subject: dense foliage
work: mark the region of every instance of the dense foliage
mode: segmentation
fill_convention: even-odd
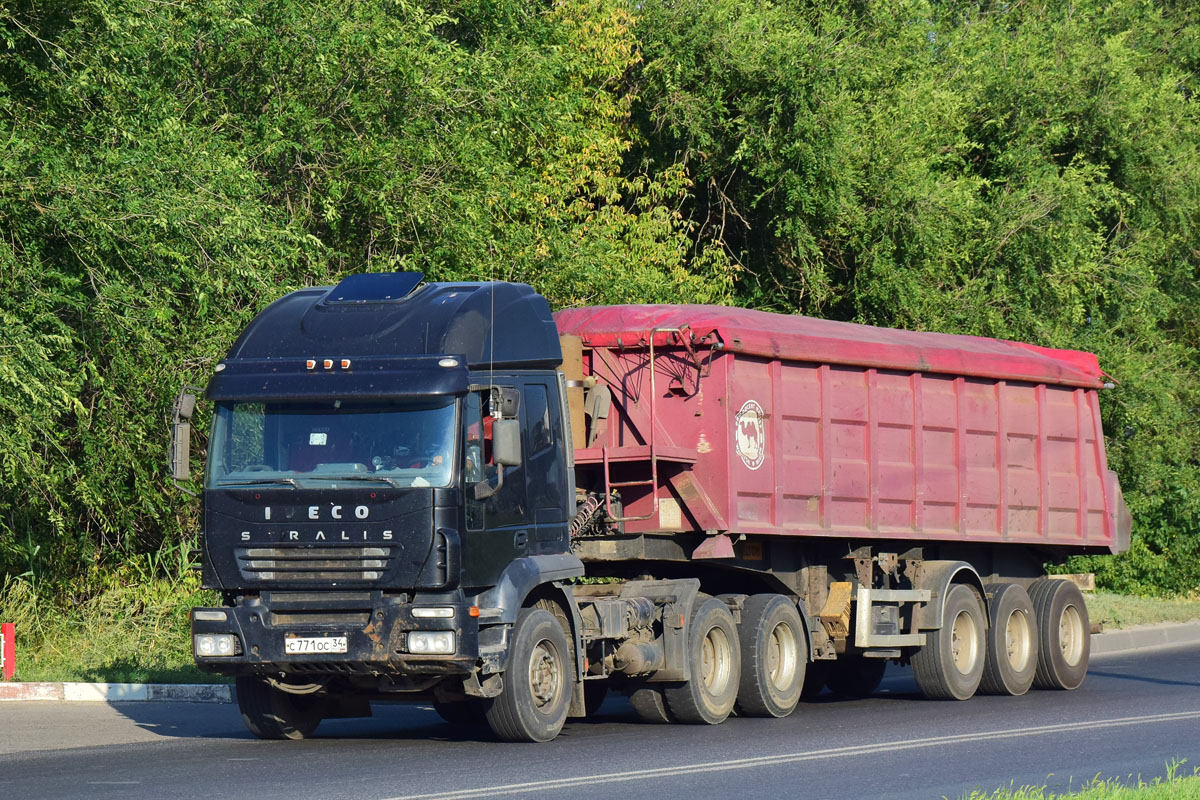
[[[898,0],[890,3],[727,0],[567,0],[539,5],[515,0],[192,0],[0,0],[0,572],[72,581],[180,539],[195,525],[195,504],[164,485],[165,415],[179,385],[199,382],[257,308],[286,291],[364,270],[421,269],[432,277],[519,279],[533,283],[557,305],[634,301],[724,302],[909,328],[983,334],[1096,351],[1121,388],[1102,397],[1110,453],[1135,516],[1136,546],[1131,556],[1088,563],[1113,588],[1178,591],[1200,586],[1200,350],[1200,121],[1197,110],[1200,22],[1188,4],[1134,0],[1007,4]]]

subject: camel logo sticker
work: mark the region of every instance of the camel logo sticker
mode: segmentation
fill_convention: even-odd
[[[747,400],[735,416],[735,442],[736,452],[747,467],[752,470],[757,470],[764,463],[766,444],[765,436],[764,413],[760,405],[754,400]]]

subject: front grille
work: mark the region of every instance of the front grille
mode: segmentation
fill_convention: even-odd
[[[335,626],[350,629],[360,629],[365,627],[370,620],[370,612],[328,612],[305,611],[301,612],[272,612],[270,622],[272,626],[287,627]]]
[[[391,566],[393,560],[392,547],[254,547],[238,548],[235,554],[242,579],[258,581],[285,583],[352,581],[372,581],[380,579]]]

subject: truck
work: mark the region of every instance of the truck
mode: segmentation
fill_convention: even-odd
[[[909,664],[924,697],[947,700],[1078,687],[1087,673],[1091,627],[1079,587],[1045,572],[1074,553],[1117,553],[1128,548],[1131,520],[1115,475],[1107,466],[1097,393],[1113,386],[1094,355],[984,338],[898,330],[734,308],[691,305],[634,305],[552,310],[531,286],[508,282],[426,282],[422,273],[373,273],[286,294],[259,313],[215,367],[205,391],[213,406],[202,492],[201,579],[223,602],[191,611],[192,645],[199,668],[235,679],[238,706],[251,732],[269,739],[304,739],[325,719],[369,715],[372,702],[429,702],[448,722],[485,722],[500,740],[544,742],[557,736],[567,719],[593,713],[609,691],[626,694],[639,718],[660,723],[718,724],[731,715],[783,718],[818,691],[859,698],[875,691],[888,663]],[[198,391],[185,387],[175,403],[170,468],[177,485],[190,478],[190,428]]]

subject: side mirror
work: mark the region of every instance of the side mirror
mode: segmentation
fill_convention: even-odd
[[[190,392],[194,388],[185,386],[180,392],[173,405],[172,414],[172,435],[169,456],[169,467],[172,479],[176,483],[190,478],[190,435],[191,427],[190,420],[196,406],[196,395]]]
[[[518,419],[500,419],[494,421],[492,430],[493,438],[492,443],[494,462],[501,466],[519,466],[522,460],[520,428]]]
[[[522,458],[520,425],[518,419],[498,419],[493,422],[492,431],[492,458],[497,467],[497,480],[494,486],[485,481],[474,484],[474,499],[481,500],[490,497],[497,493],[504,484],[504,467],[520,465]]]
[[[190,476],[190,422],[184,421],[177,421],[173,425],[170,459],[171,477],[177,481],[188,480]]]

